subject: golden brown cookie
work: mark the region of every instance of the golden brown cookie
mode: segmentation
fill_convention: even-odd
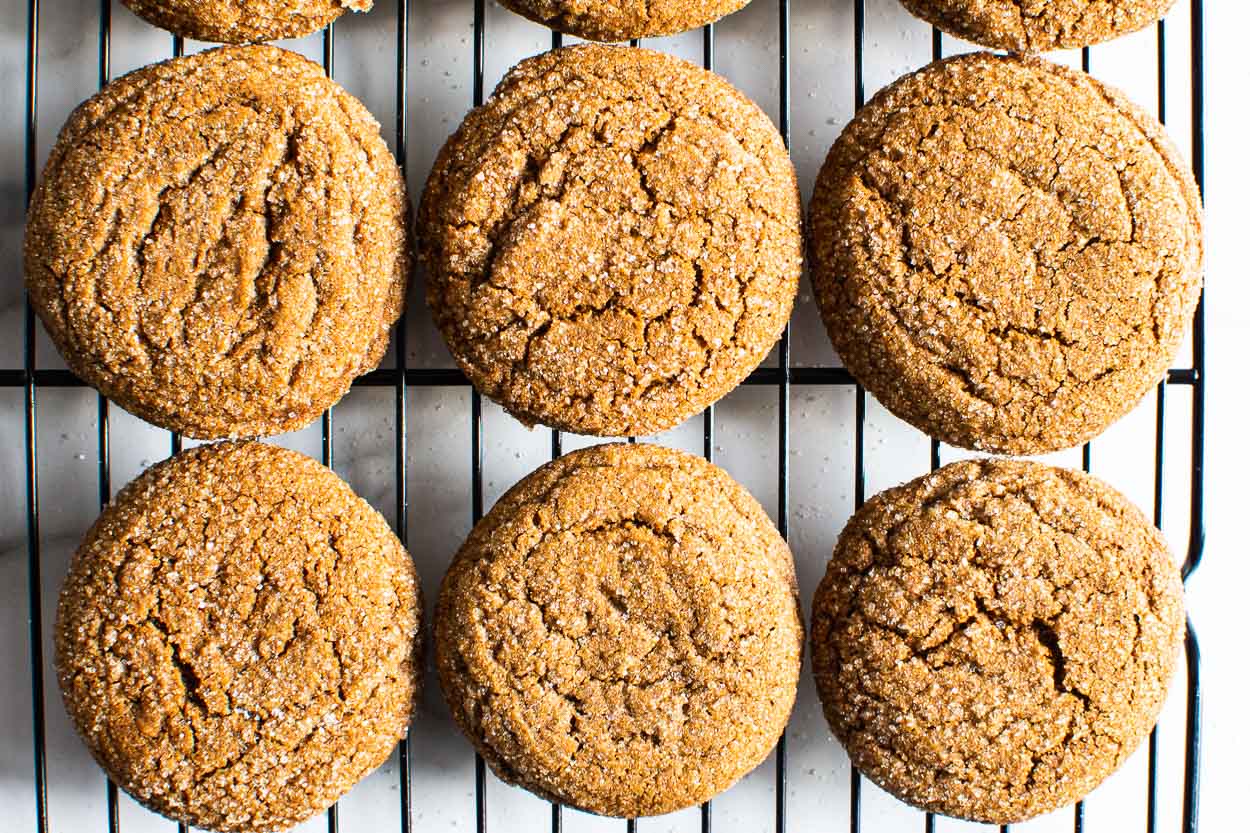
[[[1085,75],[1035,59],[975,54],[933,64],[887,87],[866,105],[834,144],[818,177],[810,207],[811,279],[829,334],[847,368],[892,412],[943,442],[1000,453],[1028,454],[1070,447],[1089,440],[1127,412],[1162,378],[1190,322],[1201,289],[1202,209],[1192,176],[1157,122],[1114,90]]]
[[[988,47],[1026,53],[1088,46],[1142,29],[1163,17],[1176,0],[901,0],[902,4],[915,15],[950,34]]]
[[[982,460],[954,464],[872,498],[848,522],[812,603],[812,668],[827,719],[855,765],[876,783],[905,801],[934,812],[998,825],[1020,821],[1081,799],[1129,757],[1154,724],[1161,710],[1185,627],[1181,579],[1161,534],[1119,493],[1089,475],[1024,461]]]
[[[348,10],[366,12],[372,8],[373,0],[121,0],[129,9],[151,23],[183,37],[203,41],[238,44],[301,37],[324,28]]]
[[[354,378],[378,364],[402,308],[410,263],[407,195],[402,177],[369,112],[314,64],[291,52],[268,46],[224,47],[147,67],[120,78],[75,110],[58,138],[30,207],[25,241],[26,279],[32,303],[71,370],[122,406],[155,424],[201,438],[270,434],[301,428],[345,394]]]
[[[615,42],[641,38],[673,35],[704,26],[741,9],[750,0],[695,0],[691,3],[679,0],[557,0],[500,0],[501,5],[531,20],[561,32],[592,41]]]
[[[471,112],[439,154],[425,189],[418,217],[430,307],[455,359],[478,389],[526,423],[541,423],[577,433],[611,436],[650,434],[672,427],[723,396],[764,359],[789,319],[801,266],[800,208],[794,173],[782,140],[766,115],[724,80],[689,63],[651,50],[589,45],[559,49],[522,62],[508,73],[487,103]]]
[[[760,505],[722,470],[698,457],[657,446],[619,444],[579,450],[545,465],[513,487],[473,530],[443,580],[434,624],[438,671],[452,715],[497,775],[544,797],[600,814],[630,817],[665,813],[698,804],[728,787],[766,758],[783,730],[795,698],[804,639],[791,553]]]
[[[150,469],[119,493],[85,537],[62,588],[56,626],[56,664],[66,709],[96,759],[119,786],[144,805],[179,821],[216,831],[269,831],[288,827],[326,808],[385,759],[408,727],[420,685],[420,589],[411,559],[384,520],[333,473],[304,455],[265,444],[231,442],[195,448]]]

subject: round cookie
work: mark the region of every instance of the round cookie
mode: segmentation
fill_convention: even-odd
[[[75,110],[56,141],[30,206],[25,241],[26,281],[32,303],[71,370],[128,410],[157,425],[198,438],[270,434],[299,429],[345,394],[354,378],[378,364],[403,305],[410,265],[409,206],[402,177],[370,114],[315,64],[289,51],[261,45],[222,48],[149,66],[116,80]]]
[[[1088,76],[1035,59],[975,54],[932,64],[884,89],[862,109],[833,146],[816,182],[809,213],[812,283],[827,329],[847,368],[893,413],[944,442],[998,453],[1031,454],[1075,446],[1092,438],[1132,408],[1163,376],[1192,318],[1201,287],[1202,225],[1200,201],[1192,176],[1157,122],[1118,93]]]
[[[545,465],[514,486],[473,530],[443,580],[434,624],[438,672],[453,717],[497,775],[549,799],[605,815],[628,817],[662,814],[701,803],[725,789],[764,760],[784,729],[795,698],[804,635],[791,553],[760,505],[721,469],[693,455],[655,446],[620,444],[585,448]]]
[[[827,719],[855,765],[890,793],[925,810],[996,825],[1017,822],[1081,799],[1129,757],[1156,722],[1185,629],[1182,583],[1163,536],[1123,496],[1090,475],[1023,461],[983,460],[957,463],[874,497],[853,516],[840,538],[812,604],[812,670]]]
[[[599,0],[500,0],[502,5],[531,20],[563,33],[594,41],[617,42],[648,37],[669,36],[701,27],[743,8],[750,0],[696,0],[690,3],[679,0],[628,0],[624,2]]]
[[[1162,18],[1176,0],[901,0],[902,4],[915,15],[952,35],[992,48],[1024,53],[1085,47],[1142,29]]]
[[[417,217],[430,305],[452,354],[475,386],[523,422],[602,436],[643,435],[665,430],[694,415],[735,387],[763,360],[788,322],[801,268],[801,212],[794,173],[781,138],[765,114],[721,78],[682,60],[649,50],[588,45],[559,49],[519,63],[444,145],[428,181]]]
[[[408,728],[420,682],[420,589],[411,559],[382,517],[329,470],[302,454],[259,443],[230,443],[202,446],[159,464],[128,485],[105,510],[78,550],[62,589],[55,633],[57,674],[68,713],[96,759],[118,785],[145,806],[182,822],[220,832],[283,830],[324,809],[384,760]]]
[[[289,38],[299,38],[324,28],[348,10],[366,12],[372,8],[373,0],[121,0],[129,9],[152,24],[184,37],[203,41],[238,44]]]

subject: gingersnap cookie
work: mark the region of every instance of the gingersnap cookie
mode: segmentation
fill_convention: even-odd
[[[887,87],[864,107],[834,144],[817,180],[810,207],[812,283],[829,335],[849,371],[893,413],[946,443],[1000,453],[1029,454],[1071,447],[1091,439],[1131,409],[1164,375],[1190,322],[1201,290],[1202,208],[1193,178],[1159,123],[1116,91],[1083,74],[1035,59],[976,54],[935,63]]]
[[[796,694],[803,638],[791,553],[760,505],[721,469],[695,456],[657,446],[620,444],[584,448],[545,465],[514,486],[474,529],[444,577],[434,626],[439,677],[453,717],[498,777],[550,799],[604,815],[631,817],[666,813],[701,803],[728,787],[766,758],[786,725]]]
[[[291,52],[260,45],[222,48],[150,66],[117,79],[74,111],[54,146],[30,206],[25,241],[26,281],[32,303],[71,370],[123,407],[152,423],[199,438],[271,434],[302,428],[345,394],[354,378],[377,365],[387,346],[390,326],[401,314],[410,263],[407,195],[402,177],[370,114],[317,65]]]
[[[945,32],[987,47],[1025,53],[1085,47],[1143,29],[1163,17],[1176,0],[1005,0],[901,0],[902,4],[915,15]]]
[[[759,109],[721,78],[682,60],[648,50],[588,45],[560,49],[520,62],[446,143],[433,167],[419,211],[419,236],[428,272],[428,301],[451,352],[474,386],[522,420],[583,434],[622,436],[660,432],[699,412],[736,386],[764,359],[789,319],[801,266],[800,208],[794,173],[779,133]]]
[[[501,4],[516,13],[554,30],[589,40],[608,42],[616,42],[646,37],[668,36],[698,28],[739,10],[750,0],[696,0],[690,3],[679,0],[627,0],[623,2],[608,2],[597,0],[500,0]]]
[[[1153,726],[1162,707],[1185,627],[1181,578],[1162,535],[1118,492],[1089,475],[1024,461],[980,460],[953,464],[872,498],[854,515],[841,535],[812,605],[813,673],[829,724],[846,747],[852,763],[891,794],[927,810],[981,822],[1004,824],[1024,820],[1081,799],[1128,758]]]
[[[302,37],[326,27],[346,11],[367,12],[372,8],[373,0],[121,0],[129,9],[152,24],[184,37],[203,41],[238,44]]]
[[[420,589],[412,561],[383,518],[332,472],[304,455],[264,444],[231,442],[196,448],[150,468],[117,496],[86,535],[62,588],[55,632],[58,678],[69,715],[101,767],[138,802],[176,820],[215,831],[268,831],[286,828],[326,808],[386,758],[409,725],[420,683]]]

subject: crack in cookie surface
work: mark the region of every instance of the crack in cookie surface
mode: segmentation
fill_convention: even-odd
[[[554,0],[504,0],[502,5],[523,16],[561,32],[594,41],[617,42],[640,38],[672,35],[698,28],[736,11],[746,5],[746,0],[698,0],[692,3],[681,0]]]
[[[324,809],[385,759],[407,728],[417,697],[420,668],[420,590],[411,560],[384,520],[331,472],[303,455],[259,443],[224,443],[196,449],[151,469],[124,489],[96,523],[76,555],[61,594],[56,627],[57,671],[65,703],[74,724],[103,768],[136,800],[166,815],[214,830],[265,831],[290,826]]]
[[[324,28],[348,10],[363,12],[372,8],[372,0],[122,0],[129,9],[151,23],[182,37],[211,42],[238,44],[302,37]]]
[[[756,107],[714,75],[657,52],[594,46],[563,49],[523,62],[508,74],[487,104],[471,113],[439,155],[422,200],[420,225],[431,309],[453,355],[476,386],[523,420],[596,435],[644,434],[669,428],[722,396],[763,359],[785,326],[796,289],[801,257],[797,192],[792,168],[776,130]]]
[[[1124,498],[1090,476],[1016,460],[957,463],[871,499],[847,524],[812,604],[813,671],[830,726],[848,748],[852,762],[893,794],[932,811],[995,824],[1018,822],[1081,799],[1125,760],[1150,730],[1161,710],[1185,627],[1181,580],[1160,533]]]
[[[1085,47],[1142,29],[1163,17],[1176,0],[902,0],[903,5],[916,15],[946,32],[988,47],[1026,53]]]
[[[699,803],[730,785],[766,757],[786,723],[794,699],[800,663],[802,629],[790,553],[760,506],[722,471],[694,456],[657,447],[619,445],[578,451],[540,469],[512,489],[475,529],[451,566],[440,594],[436,626],[439,674],[455,719],[500,776],[556,801],[614,816],[656,815]]]
[[[892,411],[944,442],[1003,453],[1033,453],[1069,447],[1089,439],[1128,411],[1161,378],[1185,333],[1200,292],[1201,218],[1196,186],[1157,122],[1093,79],[1035,60],[974,54],[934,64],[878,93],[836,141],[817,181],[811,207],[812,281],[829,334],[848,368]]]
[[[32,204],[26,238],[26,270],[33,303],[70,368],[126,408],[159,425],[199,437],[246,436],[301,428],[344,394],[355,376],[377,365],[403,304],[409,267],[408,206],[404,184],[371,116],[315,64],[273,46],[224,48],[149,67],[117,80],[76,110],[59,136]]]

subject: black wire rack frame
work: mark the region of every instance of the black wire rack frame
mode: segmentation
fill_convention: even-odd
[[[47,764],[39,490],[38,394],[42,388],[85,387],[70,371],[36,368],[36,318],[28,302],[25,307],[22,368],[0,368],[0,388],[24,391],[25,484],[33,775],[36,832],[48,831]],[[1205,311],[1201,299],[1195,312],[1191,367],[1171,368],[1157,390],[1154,447],[1153,521],[1162,524],[1166,396],[1173,386],[1191,387],[1189,498],[1189,539],[1180,572],[1187,580],[1202,560],[1204,540]],[[865,455],[866,393],[842,366],[793,367],[791,361],[789,326],[779,342],[778,366],[755,369],[744,384],[775,388],[779,410],[777,445],[778,528],[788,535],[789,491],[790,394],[792,386],[845,386],[854,387],[854,506],[865,501],[866,468]],[[468,379],[455,368],[408,368],[406,329],[402,320],[394,330],[396,366],[373,371],[356,380],[356,386],[393,388],[395,421],[394,474],[396,533],[407,544],[407,388],[468,387]],[[1197,832],[1202,699],[1200,650],[1192,623],[1187,623],[1185,642],[1186,669],[1184,763],[1181,791],[1181,831]],[[25,195],[28,202],[38,176],[37,140],[41,0],[27,0],[25,76]],[[1204,25],[1203,0],[1190,0],[1191,165],[1201,192],[1205,177]],[[395,156],[406,174],[410,0],[398,0],[395,11]],[[790,0],[777,0],[778,128],[788,147],[790,142]],[[474,523],[483,515],[483,424],[481,395],[470,391],[471,512]],[[472,66],[472,105],[481,104],[485,96],[486,0],[469,0],[473,3]],[[854,104],[857,110],[865,102],[865,0],[853,0]],[[111,496],[108,400],[98,395],[98,490],[102,506]],[[409,749],[406,739],[398,745],[398,807],[401,832],[413,830]],[[98,73],[101,86],[111,79],[111,1],[99,0]],[[775,830],[779,833],[787,827],[786,740],[783,734],[775,755]],[[1156,800],[1159,790],[1157,730],[1148,740],[1146,831],[1157,830]],[[831,830],[845,825],[853,833],[861,830],[861,774],[851,770],[849,817],[827,820]],[[1166,122],[1166,21],[1157,23],[1158,114]],[[480,756],[475,760],[475,827],[481,833],[487,830],[486,768]],[[333,464],[333,409],[321,421],[322,462]],[[121,830],[117,787],[107,783],[107,831]],[[703,454],[711,461],[715,448],[713,408],[703,413]],[[703,28],[703,66],[715,67],[715,29],[711,23]],[[323,32],[322,62],[329,75],[334,71],[334,25]],[[551,804],[551,833],[562,831],[563,807]],[[325,813],[327,831],[338,833],[338,811],[336,806]],[[560,431],[551,431],[551,456],[559,456],[564,443]],[[932,32],[932,57],[942,58],[942,37],[936,27]],[[710,803],[702,806],[701,829],[706,833],[712,829]],[[1074,832],[1085,829],[1081,803],[1072,812]],[[940,466],[941,446],[931,441],[931,468]],[[181,451],[181,437],[170,433],[170,454]],[[182,39],[174,37],[170,54],[183,55]],[[924,831],[935,831],[935,815],[925,814]],[[1082,456],[1084,468],[1089,469],[1090,449],[1086,444]],[[552,48],[562,45],[562,35],[552,32]],[[637,830],[634,820],[623,821],[626,832]],[[1083,68],[1089,69],[1089,49],[1082,54]]]

